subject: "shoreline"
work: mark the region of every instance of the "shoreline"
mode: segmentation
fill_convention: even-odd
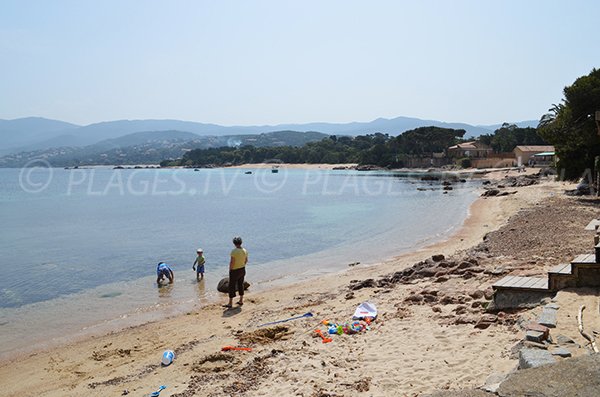
[[[213,278],[210,291],[206,291],[198,300],[192,301],[187,300],[177,302],[173,301],[162,303],[160,308],[149,306],[137,306],[131,310],[117,314],[111,317],[101,318],[96,321],[89,319],[79,326],[75,322],[76,329],[67,334],[47,334],[45,339],[35,338],[25,347],[20,347],[0,353],[0,366],[10,363],[40,352],[59,349],[68,345],[142,326],[164,319],[170,319],[179,317],[190,311],[198,311],[208,306],[216,304],[226,296],[216,292],[216,283]],[[347,271],[352,260],[342,261],[338,259],[318,259],[323,253],[319,252],[291,259],[305,261],[330,262],[331,267],[296,270],[290,273],[278,274],[266,279],[252,280],[251,293],[268,294],[271,290],[298,286],[303,283],[309,283],[319,278],[334,277]],[[463,227],[453,227],[450,231],[426,239],[434,241],[418,241],[411,248],[396,249],[392,252],[379,251],[377,255],[367,260],[361,258],[360,268],[376,268],[384,263],[392,262],[406,255],[441,244],[448,240]],[[56,304],[65,304],[64,299],[82,299],[87,301],[91,295],[96,299],[91,302],[94,308],[105,303],[111,304],[118,303],[118,299],[136,299],[124,292],[114,302],[104,301],[98,289],[102,291],[122,289],[108,284],[77,293],[75,298],[61,297],[49,301],[35,302],[33,306],[50,306]],[[192,280],[182,279],[177,283],[188,283]],[[469,208],[463,222],[470,216],[471,209]],[[86,306],[76,306],[76,310],[84,309]],[[273,261],[284,262],[290,258]],[[469,207],[478,200],[476,197]]]
[[[353,279],[377,276],[406,268],[414,262],[442,252],[447,256],[471,248],[480,242],[485,234],[502,226],[510,216],[522,208],[533,205],[543,199],[548,191],[544,186],[521,188],[518,192],[525,192],[529,189],[529,194],[489,199],[480,197],[471,205],[468,216],[458,230],[445,240],[395,257],[389,260],[373,265],[359,265],[315,279],[306,280],[256,293],[249,291],[244,308],[231,314],[224,313],[218,304],[211,304],[165,321],[159,320],[101,336],[82,340],[55,348],[42,350],[0,363],[0,371],[6,379],[15,379],[17,384],[10,384],[9,392],[19,393],[18,381],[27,383],[21,372],[33,376],[31,385],[33,389],[44,392],[48,396],[76,395],[90,388],[85,385],[98,383],[95,379],[116,378],[131,371],[130,364],[152,366],[159,360],[163,349],[180,347],[179,369],[185,367],[186,354],[193,361],[192,353],[199,355],[218,352],[223,344],[235,344],[235,334],[247,328],[255,328],[257,323],[284,317],[312,309],[319,319],[336,309],[328,302],[346,302],[334,291],[342,289]],[[148,374],[149,379],[132,379],[98,385],[98,392],[113,394],[124,389],[123,384],[139,393],[143,392],[142,386],[152,379],[158,381],[164,371],[174,378],[169,383],[185,388],[189,381],[184,374],[177,374],[173,366],[163,369],[158,368]],[[51,367],[73,367],[74,363],[80,369],[53,382],[42,381],[47,371],[48,363],[57,360]],[[362,290],[349,303],[353,306],[363,298],[370,299],[368,291]],[[98,360],[92,354],[100,351],[106,351],[107,357]],[[112,369],[108,372],[102,369],[108,363]],[[170,392],[182,391],[175,386]],[[211,318],[215,320],[207,323],[203,320]],[[310,330],[315,327],[313,320]],[[555,182],[554,191],[558,188]]]

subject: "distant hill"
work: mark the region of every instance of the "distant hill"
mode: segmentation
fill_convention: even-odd
[[[12,120],[4,120],[0,119],[0,152],[47,140],[62,135],[66,134],[80,127],[80,126],[62,121],[47,119],[39,117],[30,117]]]
[[[380,132],[395,136],[418,127],[435,126],[443,128],[462,129],[467,131],[466,137],[474,137],[484,134],[488,134],[499,128],[501,124],[486,126],[475,126],[464,123],[454,123],[406,117],[398,117],[390,119],[379,118],[369,122],[288,124],[253,126],[230,126],[175,120],[124,120],[110,121],[81,126],[54,120],[33,117],[14,120],[0,120],[0,154],[14,153],[60,147],[81,147],[91,145],[109,139],[116,139],[133,133],[153,131],[176,131],[192,133],[201,136],[226,136],[255,134],[283,131],[307,132],[316,131],[327,134],[356,136]],[[537,121],[533,120],[515,123],[519,126],[537,126]]]
[[[538,124],[539,124],[539,120],[527,120],[525,121],[515,122],[509,123],[515,125],[520,128],[537,128]],[[497,130],[498,129],[503,125],[501,124],[495,124],[493,125],[489,125],[477,126],[479,127],[493,131]]]
[[[146,131],[126,135],[118,138],[106,140],[82,147],[62,147],[16,153],[0,157],[0,167],[20,167],[26,165],[29,161],[42,158],[55,167],[90,165],[115,165],[158,164],[161,160],[180,158],[185,152],[195,149],[217,148],[218,147],[251,145],[257,147],[290,146],[302,146],[309,142],[322,140],[327,134],[315,132],[280,131],[250,135],[202,136],[193,133],[182,131]]]

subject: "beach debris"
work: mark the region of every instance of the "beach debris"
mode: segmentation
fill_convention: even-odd
[[[287,339],[291,332],[288,327],[284,326],[275,326],[277,327],[265,328],[261,329],[251,332],[246,332],[241,334],[237,336],[238,339],[242,344],[247,345],[253,343],[267,344],[277,340],[283,340]]]
[[[173,361],[175,357],[175,354],[173,350],[165,350],[162,356],[161,363],[163,366],[167,366],[171,364]]]
[[[326,337],[320,329],[316,329],[315,332],[317,335],[321,337],[322,341],[322,343],[328,343],[333,341],[333,339]]]
[[[225,346],[221,348],[221,351],[246,351],[251,352],[253,348],[245,347],[229,346]]]
[[[345,295],[345,299],[347,300],[352,299],[355,297],[354,294],[355,293],[351,291],[349,292]]]
[[[313,317],[313,314],[310,312],[305,313],[305,314],[289,318],[272,322],[267,323],[259,325],[258,327],[264,327],[262,326],[272,325],[289,321],[302,318],[306,318]]]
[[[582,305],[579,309],[578,318],[577,316],[579,332],[582,336],[589,341],[594,352],[597,353],[599,352],[595,342],[595,338],[584,331],[583,318],[583,310],[584,312],[586,306]]]

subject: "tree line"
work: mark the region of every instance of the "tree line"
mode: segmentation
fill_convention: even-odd
[[[161,161],[161,166],[185,166],[196,167],[233,165],[281,161],[287,163],[323,163],[327,164],[346,163],[354,163],[392,168],[404,167],[410,157],[431,158],[434,153],[443,153],[449,147],[465,141],[465,130],[428,126],[407,131],[395,137],[387,134],[377,133],[352,137],[332,135],[319,141],[308,143],[303,146],[260,147],[248,146],[189,150],[181,159]],[[520,128],[514,125],[505,124],[493,134],[483,136],[481,139],[499,151],[511,151],[516,145],[544,143],[533,128]]]

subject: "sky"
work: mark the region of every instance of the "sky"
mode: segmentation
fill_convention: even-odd
[[[401,116],[474,124],[491,124],[539,119],[553,104],[561,102],[563,88],[600,65],[597,28],[600,0],[513,0],[493,1],[473,0],[309,1],[97,0],[0,0],[0,120],[39,116],[83,125],[104,121],[124,119],[175,119],[227,125],[272,125],[286,123],[370,121],[379,117],[390,118]]]

